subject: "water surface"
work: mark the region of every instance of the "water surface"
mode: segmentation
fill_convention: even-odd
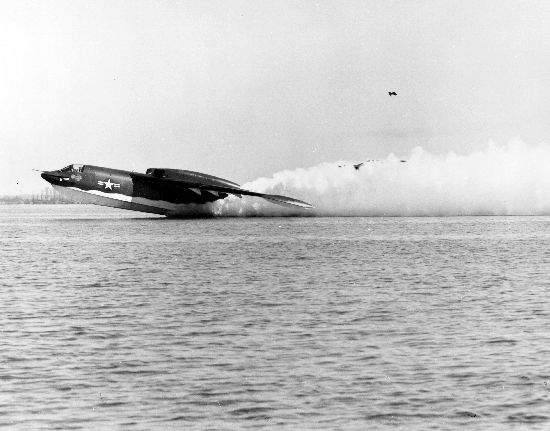
[[[550,425],[549,402],[550,306],[550,217],[364,218],[220,218],[196,220],[170,220],[132,212],[80,205],[32,206],[0,206],[0,332],[0,426],[11,429],[313,429],[547,429]]]

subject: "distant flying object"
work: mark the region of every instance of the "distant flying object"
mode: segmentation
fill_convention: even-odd
[[[389,96],[397,96],[397,93],[392,91],[393,92],[388,92]]]
[[[359,170],[361,166],[362,166],[366,163],[381,162],[380,160],[374,159],[369,159],[364,162],[361,162],[357,164],[353,164],[353,167],[357,170]],[[346,164],[337,166],[341,168],[347,166]]]
[[[290,197],[253,192],[243,189],[236,183],[211,175],[185,170],[158,168],[148,168],[145,174],[90,165],[72,164],[62,169],[53,171],[42,171],[41,177],[53,185],[54,189],[74,200],[99,205],[170,216],[187,215],[192,204],[201,205],[225,198],[231,194],[240,197],[244,195],[260,197],[281,205],[305,208],[313,208],[310,204]]]
[[[353,164],[353,167],[356,169],[354,170],[358,170],[366,163],[370,163],[379,162],[383,163],[384,161],[376,159],[369,159],[364,162],[356,163],[358,164]],[[339,169],[340,168],[347,166],[347,165],[343,164],[345,165],[338,165]],[[407,161],[405,160],[399,160],[399,162],[404,163]]]

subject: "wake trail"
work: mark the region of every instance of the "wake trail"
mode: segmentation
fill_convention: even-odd
[[[550,145],[544,144],[530,146],[520,141],[514,141],[502,146],[490,143],[485,150],[465,155],[459,155],[452,152],[442,155],[433,154],[418,147],[412,150],[405,163],[391,153],[384,159],[364,163],[358,170],[352,164],[363,161],[324,163],[312,167],[278,172],[270,178],[260,178],[241,187],[263,193],[290,196],[310,203],[316,208],[308,210],[280,207],[261,199],[245,197],[241,199],[230,197],[212,204],[211,211],[216,216],[443,216],[470,215],[550,215]]]

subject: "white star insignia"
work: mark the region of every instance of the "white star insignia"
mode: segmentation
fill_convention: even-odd
[[[118,183],[112,183],[110,179],[110,178],[106,181],[98,181],[98,185],[104,185],[106,191],[106,189],[113,190],[113,186],[115,188],[120,188],[120,184]]]

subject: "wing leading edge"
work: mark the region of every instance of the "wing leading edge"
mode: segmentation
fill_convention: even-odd
[[[297,199],[285,196],[268,194],[250,191],[237,187],[222,186],[197,183],[183,180],[164,178],[157,178],[146,174],[136,173],[131,173],[132,178],[158,185],[189,190],[200,195],[204,192],[214,195],[221,194],[231,194],[241,198],[243,195],[259,197],[270,201],[279,205],[290,207],[298,207],[306,209],[313,208],[311,204],[305,202]],[[226,196],[220,196],[221,199]]]
[[[239,188],[221,186],[201,185],[197,187],[191,186],[186,186],[187,188],[212,193],[222,193],[235,195],[239,197],[243,195],[259,197],[283,206],[295,207],[295,206],[308,209],[313,207],[312,205],[303,201],[293,198],[287,196],[266,194],[247,190]]]

